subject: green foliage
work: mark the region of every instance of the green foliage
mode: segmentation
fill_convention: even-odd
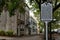
[[[39,7],[37,3],[33,3],[31,9],[34,10],[38,10],[39,8]]]
[[[5,31],[1,30],[0,31],[0,35],[3,36],[5,35]]]
[[[41,28],[40,31],[41,34],[43,32]]]
[[[13,36],[13,31],[12,30],[9,30],[4,34],[8,36]]]
[[[35,3],[35,2],[37,3],[37,2],[40,2],[40,0],[29,0],[29,2],[30,4]],[[36,1],[38,1],[36,2]]]
[[[14,11],[16,8],[18,4],[19,0],[11,0],[7,2],[7,8],[10,14],[9,16],[13,16],[14,15]]]
[[[42,26],[43,28],[44,24],[42,21],[41,21],[39,21],[38,25]]]
[[[5,4],[6,6],[6,7],[10,14],[9,16],[13,16],[14,15],[14,11],[17,9],[19,9],[20,13],[25,13],[25,9],[26,3],[25,4],[24,0],[0,0],[0,11],[1,13]]]
[[[56,29],[60,28],[60,26],[56,23],[51,23],[51,25],[52,29]]]
[[[37,9],[34,13],[35,17],[39,17],[37,16],[40,15],[40,11],[38,10]]]
[[[54,21],[51,23],[52,27],[52,29],[56,29],[60,28],[59,24],[58,26],[58,21],[60,21],[60,8],[53,13],[53,18],[57,20],[55,21]]]
[[[56,20],[60,20],[60,9],[56,11],[55,12],[53,15],[53,16]]]
[[[35,17],[37,17],[38,21],[40,21],[40,17],[39,14],[40,16],[40,11],[38,6],[40,5],[36,2],[40,2],[40,0],[30,0],[30,5],[32,5],[32,7],[31,8],[34,13]],[[55,21],[51,22],[54,23],[50,25],[52,25],[52,29],[60,28],[59,27],[58,22],[57,21],[60,21],[60,7],[58,10],[53,13],[53,19],[56,19],[56,21]],[[57,0],[57,3],[56,2],[56,0],[52,0],[52,1],[54,5],[53,6],[53,7],[57,6],[55,4],[57,4],[59,1],[60,3],[60,0]],[[39,27],[45,28],[43,26],[45,25],[41,22],[37,23],[41,26]],[[57,22],[57,23],[56,24],[56,22]]]
[[[5,32],[4,30],[0,30],[0,36],[13,36],[13,31],[11,30],[9,30]]]
[[[3,7],[5,4],[5,0],[0,0],[0,12],[2,12],[3,8]]]
[[[42,32],[44,28],[45,27],[43,22],[41,21],[40,20],[38,24],[40,28],[40,32]]]

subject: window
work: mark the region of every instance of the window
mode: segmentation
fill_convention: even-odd
[[[24,31],[24,29],[20,29],[20,31]]]

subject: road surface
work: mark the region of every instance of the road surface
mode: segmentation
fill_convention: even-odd
[[[43,39],[39,36],[29,36],[25,37],[0,37],[0,40],[2,39],[11,40],[41,40]]]

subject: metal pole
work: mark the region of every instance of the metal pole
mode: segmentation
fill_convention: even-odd
[[[44,27],[44,40],[46,40],[46,36],[45,38],[46,34],[46,27]],[[44,22],[44,26],[47,26],[45,24]]]
[[[48,22],[47,21],[45,22],[46,28],[46,40],[48,40]]]

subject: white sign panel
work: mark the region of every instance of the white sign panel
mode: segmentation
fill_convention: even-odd
[[[41,5],[41,20],[44,21],[51,21],[52,19],[52,10],[53,12],[52,8],[52,4],[48,3],[44,3],[42,4]]]

